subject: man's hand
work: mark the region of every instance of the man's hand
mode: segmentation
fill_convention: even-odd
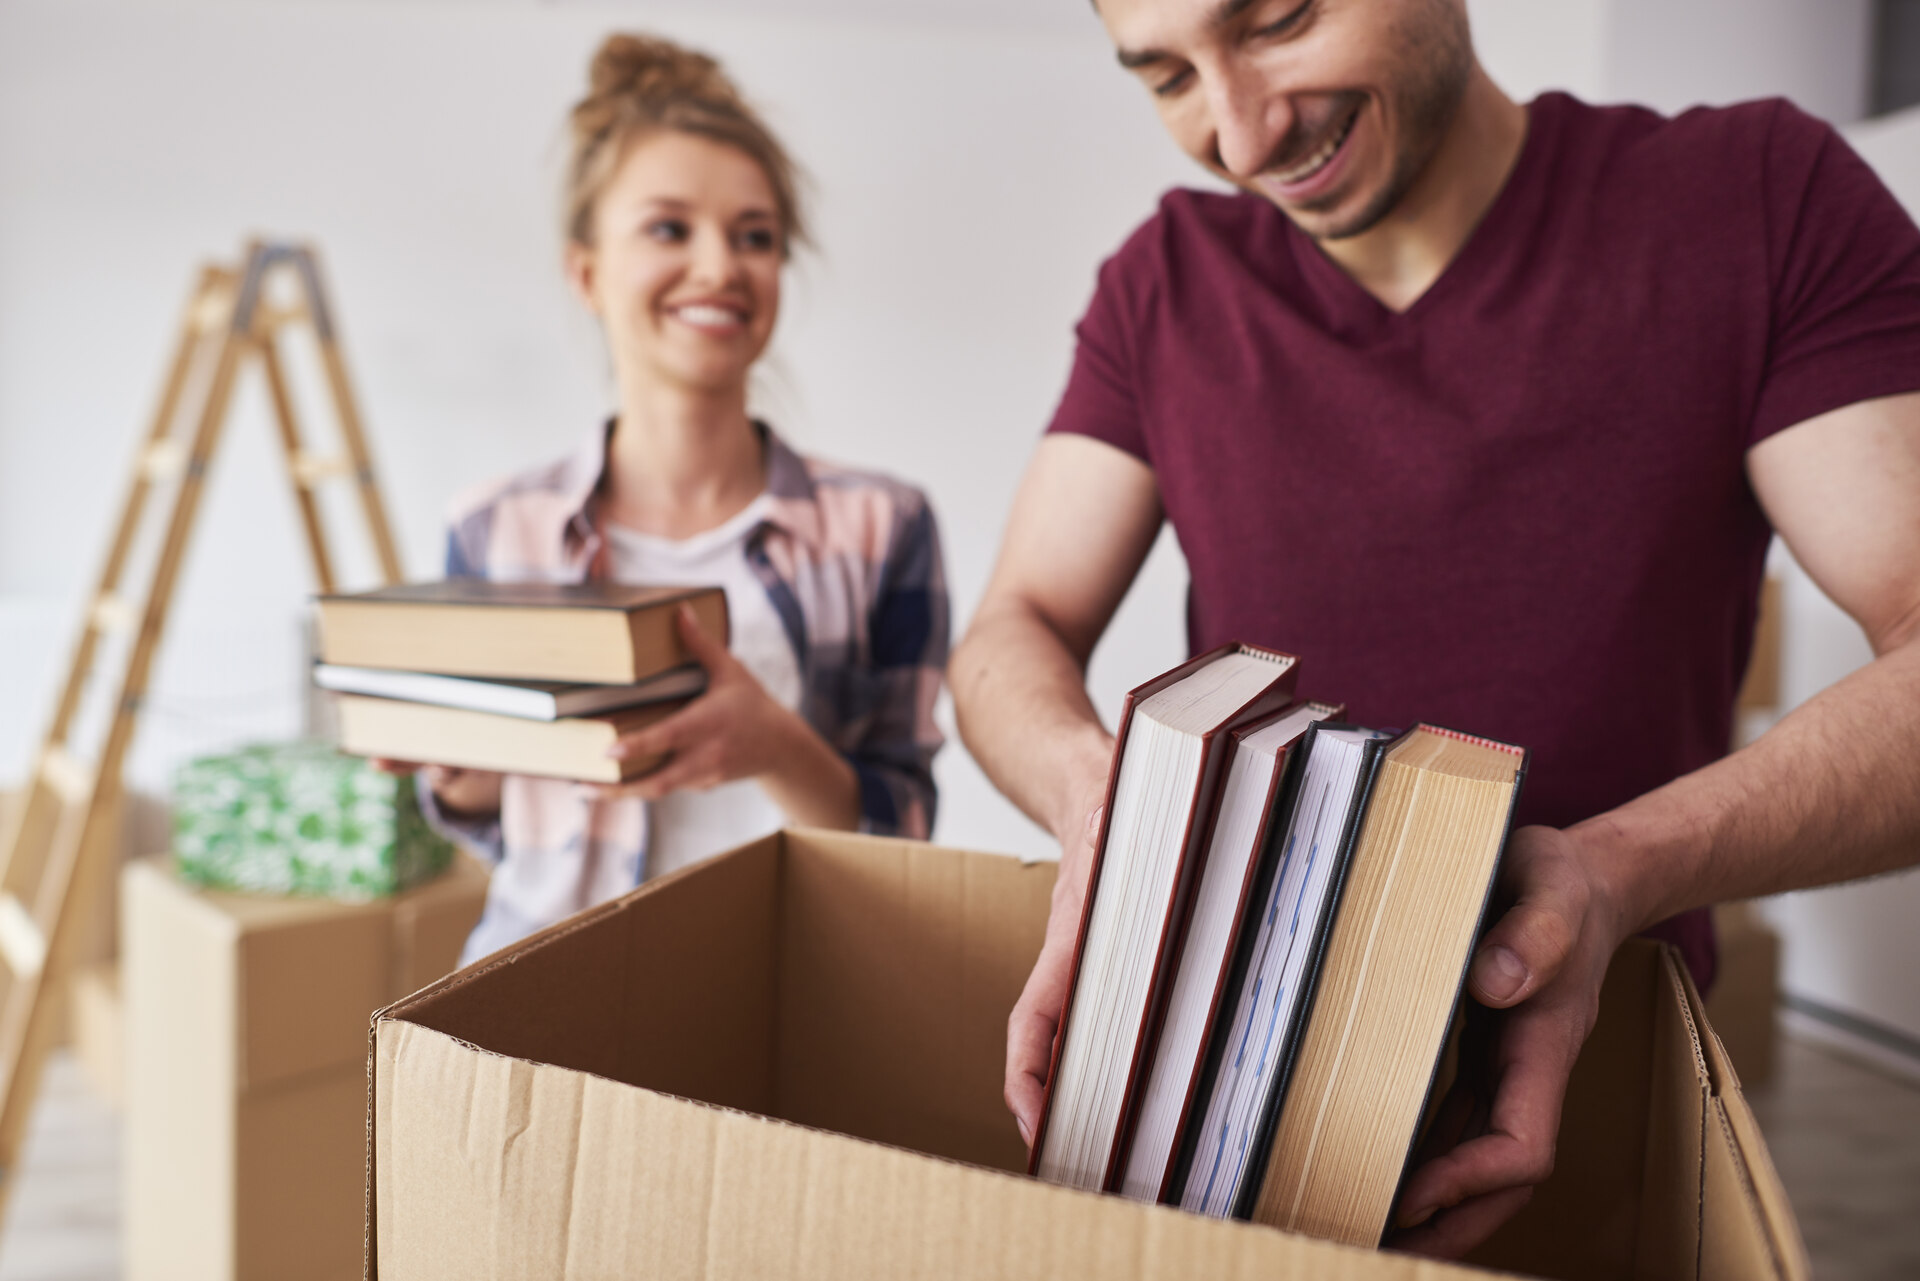
[[[1004,1098],[1029,1149],[1039,1121],[1055,1038],[1072,978],[1072,965],[1102,814],[1106,776],[1082,778],[1066,813],[1082,815],[1075,831],[1072,818],[1065,821],[1069,834],[1062,839],[1060,867],[1054,887],[1044,943],[1031,975],[1009,1017]]]
[[[1597,859],[1581,845],[1579,831],[1530,826],[1514,832],[1502,875],[1502,897],[1513,904],[1482,940],[1468,977],[1471,995],[1495,1013],[1471,1021],[1460,1074],[1436,1118],[1434,1139],[1452,1149],[1417,1167],[1401,1195],[1389,1247],[1455,1259],[1482,1242],[1529,1200],[1532,1188],[1551,1174],[1562,1106],[1571,1069],[1597,1017],[1599,994],[1610,960],[1631,926]]]

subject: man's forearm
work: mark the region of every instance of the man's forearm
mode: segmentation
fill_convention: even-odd
[[[1642,927],[1691,907],[1841,881],[1891,870],[1920,861],[1920,634],[1915,634],[1798,708],[1748,748],[1569,830],[1595,853],[1632,926]]]
[[[1088,779],[1105,777],[1113,744],[1086,694],[1083,667],[1066,643],[1035,613],[1015,603],[990,602],[984,606],[948,665],[961,736],[995,785],[1028,815],[1065,842],[1083,819],[1083,795]]]

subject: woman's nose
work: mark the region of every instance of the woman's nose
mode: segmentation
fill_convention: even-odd
[[[703,228],[696,232],[693,241],[692,267],[694,275],[704,282],[722,284],[731,283],[739,274],[739,258],[732,240],[722,228]]]

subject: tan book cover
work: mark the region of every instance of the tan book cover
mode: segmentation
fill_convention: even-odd
[[[545,721],[407,701],[355,695],[337,695],[341,749],[349,753],[518,774],[607,783],[624,782],[643,775],[661,763],[663,755],[615,760],[606,753],[619,736],[659,721],[685,705],[686,699],[652,704],[607,714]]]
[[[330,664],[470,676],[608,684],[630,684],[693,661],[679,637],[674,618],[680,604],[690,604],[704,629],[724,642],[729,635],[725,593],[718,587],[658,587],[606,584],[499,583],[481,580],[456,579],[395,586],[359,594],[322,596],[318,601],[321,661]]]

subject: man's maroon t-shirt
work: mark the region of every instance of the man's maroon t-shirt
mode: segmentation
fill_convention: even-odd
[[[1524,745],[1534,752],[1518,821],[1564,826],[1612,808],[1725,754],[1751,642],[1769,527],[1743,471],[1746,450],[1769,434],[1853,402],[1920,389],[1920,230],[1833,130],[1777,100],[1665,119],[1641,108],[1597,108],[1551,93],[1531,104],[1529,136],[1507,185],[1444,275],[1403,315],[1390,312],[1334,265],[1271,204],[1251,196],[1175,191],[1103,268],[1053,430],[1097,437],[1148,462],[1190,567],[1189,642],[1197,652],[1234,639],[1301,655],[1303,694],[1348,702],[1353,721],[1384,727],[1431,722]],[[1710,932],[1699,918],[1672,931],[1703,978],[1712,972]]]

